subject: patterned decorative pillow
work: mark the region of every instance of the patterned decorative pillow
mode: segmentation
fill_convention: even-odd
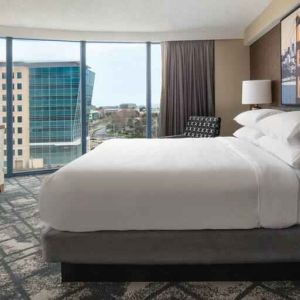
[[[184,136],[191,137],[199,138],[208,137],[214,137],[219,136],[220,133],[220,129],[221,119],[217,117],[192,116],[191,116],[188,121],[184,132]]]

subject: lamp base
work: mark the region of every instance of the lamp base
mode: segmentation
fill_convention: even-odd
[[[256,104],[252,104],[254,105],[250,105],[250,110],[255,110],[263,108],[262,107]]]

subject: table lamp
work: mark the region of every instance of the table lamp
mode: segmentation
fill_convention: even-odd
[[[245,104],[250,105],[251,110],[252,109],[260,109],[260,104],[271,104],[272,102],[271,84],[271,80],[246,80],[248,81],[243,81],[242,90],[242,104]]]

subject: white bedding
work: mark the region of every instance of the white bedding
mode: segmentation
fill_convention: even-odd
[[[282,228],[291,226],[297,223],[298,215],[298,200],[299,182],[294,169],[265,151],[245,141],[228,137],[221,137],[212,139],[122,139],[106,141],[94,150],[79,158],[47,177],[42,187],[40,198],[40,212],[42,221],[58,230],[79,232],[103,230],[175,230],[198,229],[246,229],[262,227],[269,228]]]

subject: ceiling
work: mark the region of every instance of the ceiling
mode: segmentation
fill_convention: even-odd
[[[151,34],[165,32],[205,32],[207,37],[215,38],[215,36],[237,38],[243,37],[244,29],[272,2],[270,0],[150,0],[0,0],[1,13],[0,26],[39,29],[94,32],[129,33],[147,33]]]

